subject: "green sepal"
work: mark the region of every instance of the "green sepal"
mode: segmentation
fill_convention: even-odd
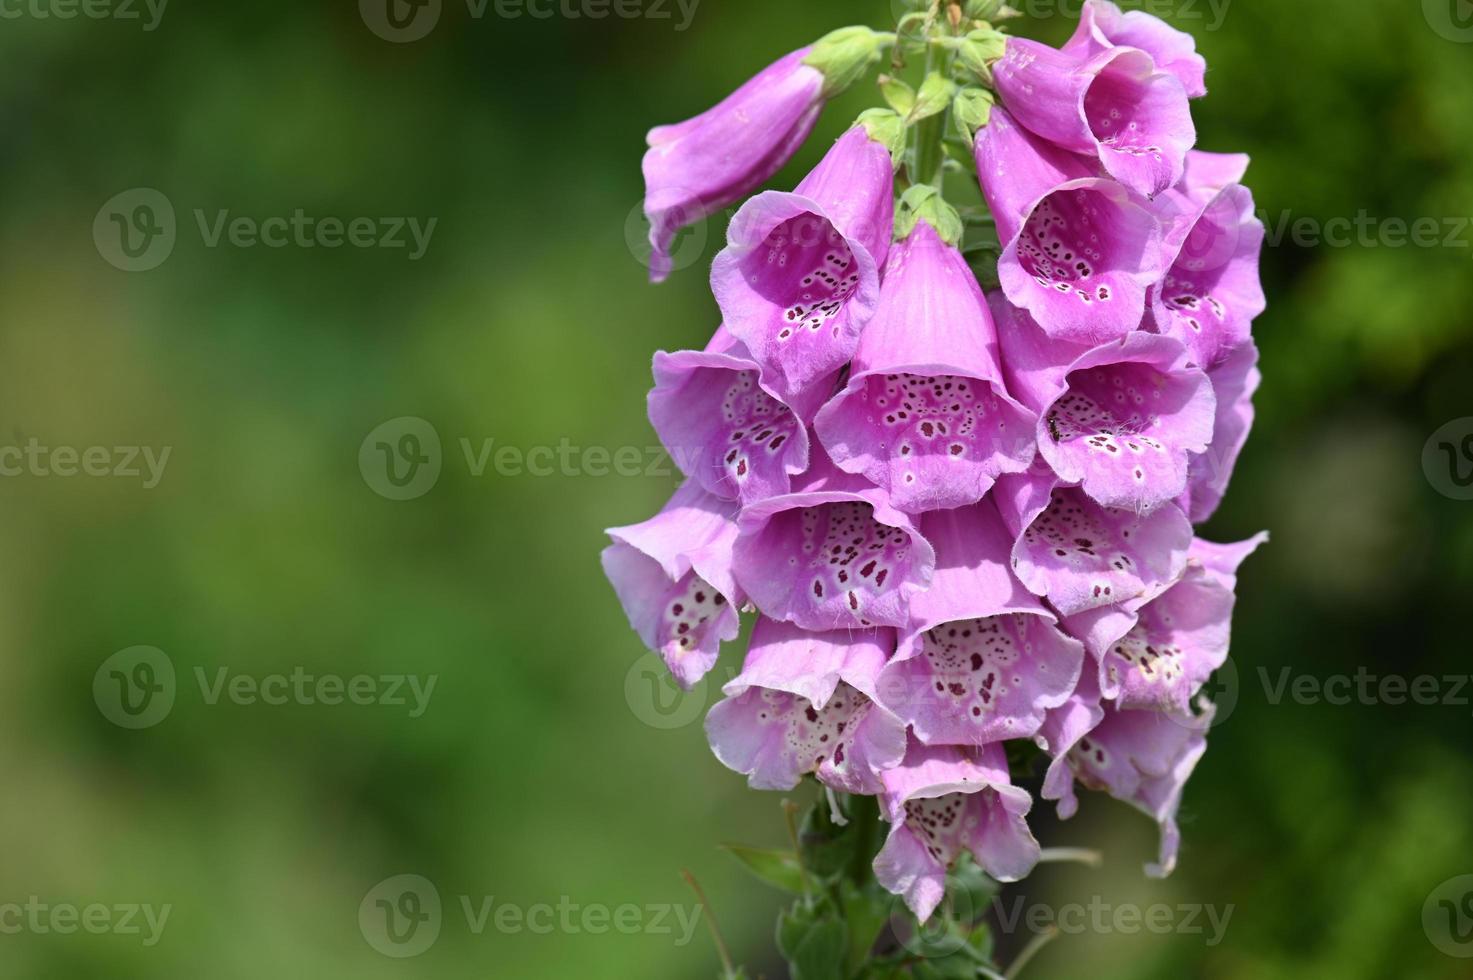
[[[845,91],[866,74],[880,59],[884,45],[888,37],[865,26],[849,26],[832,32],[814,44],[804,63],[822,72],[825,78],[823,92],[824,98],[832,98]]]
[[[958,59],[961,64],[984,81],[991,84],[991,66],[1004,57],[1008,36],[989,26],[970,32],[957,48]]]
[[[929,184],[916,184],[902,194],[896,221],[896,240],[903,240],[909,237],[919,221],[925,220],[935,229],[944,242],[955,247],[961,242],[964,231],[962,220],[956,210],[946,202],[937,188]]]
[[[885,146],[891,154],[893,166],[898,168],[904,157],[907,146],[907,127],[903,118],[894,111],[881,108],[868,109],[858,117],[856,124],[864,126],[871,139]]]
[[[800,902],[781,914],[777,928],[777,943],[779,950],[789,965],[791,980],[845,980],[844,962],[848,941],[848,931],[845,923],[828,905],[811,906]]]
[[[895,112],[902,116],[908,116],[914,108],[916,103],[916,91],[902,79],[888,75],[881,75],[878,80],[879,87],[886,102]]]
[[[956,94],[953,104],[953,119],[959,133],[969,146],[975,142],[976,133],[988,124],[992,110],[995,104],[995,97],[990,91],[976,87],[966,87]]]
[[[735,858],[755,876],[767,884],[793,894],[801,895],[805,893],[803,870],[796,855],[790,851],[769,850],[731,844],[725,844],[720,847]]]
[[[923,82],[906,120],[912,124],[945,111],[949,106],[956,91],[956,84],[939,73],[932,72]]]

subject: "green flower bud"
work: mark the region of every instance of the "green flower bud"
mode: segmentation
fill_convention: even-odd
[[[891,35],[882,34],[864,26],[849,26],[832,32],[814,44],[804,63],[819,70],[826,77],[823,93],[826,98],[832,98],[846,90],[867,73],[880,59],[884,47],[892,39]]]

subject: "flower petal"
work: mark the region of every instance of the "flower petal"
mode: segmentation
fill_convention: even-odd
[[[762,382],[759,366],[724,328],[720,328],[706,351],[658,352],[654,360],[655,385],[648,398],[649,417],[663,444],[681,471],[714,495],[749,503],[791,491],[791,477],[805,471],[809,461],[809,437],[805,424],[821,403],[820,386],[810,389],[810,395],[790,405]]]
[[[823,107],[824,75],[803,62],[811,50],[805,48],[787,55],[762,71],[712,109],[684,122],[650,130],[643,168],[646,186],[645,211],[651,225],[650,240],[653,251],[650,263],[651,281],[663,281],[672,269],[671,247],[678,230],[730,205],[761,185],[787,162],[810,134]]]
[[[876,676],[893,649],[895,635],[889,630],[876,631],[813,633],[765,618],[758,621],[743,673],[725,687],[727,698],[713,708],[705,723],[714,753],[728,767],[748,775],[753,789],[793,789],[804,774],[815,773],[823,783],[843,792],[874,794],[882,789],[878,774],[901,763],[906,747],[905,724],[872,701]]]
[[[831,489],[811,489],[766,500],[743,510],[740,520],[741,534],[735,546],[736,577],[761,613],[812,630],[901,626],[908,622],[911,597],[929,584],[934,566],[934,552],[909,517],[891,506],[884,492],[840,477]]]
[[[999,109],[977,137],[978,175],[1004,245],[999,265],[999,279],[1010,302],[1028,311],[1050,338],[1079,343],[1096,343],[1120,337],[1140,326],[1148,289],[1162,278],[1168,264],[1160,221],[1117,182],[1085,176],[1080,161],[1019,128],[1006,111]]]
[[[1023,584],[1036,595],[1045,597],[1062,616],[1071,616],[1088,609],[1120,603],[1159,591],[1182,574],[1192,537],[1191,525],[1176,504],[1167,504],[1146,515],[1102,507],[1077,488],[1061,485],[1053,474],[1001,477],[993,494],[1005,522],[1018,537],[1013,549],[1013,569]]]
[[[895,508],[911,513],[962,506],[982,499],[1000,473],[1024,471],[1033,459],[1035,417],[1006,393],[999,364],[996,333],[983,296],[959,251],[943,243],[929,223],[921,221],[907,241],[892,250],[877,313],[865,329],[846,389],[817,414],[816,432],[837,465],[848,472],[859,473],[888,492]]]
[[[1197,98],[1207,95],[1205,83],[1206,61],[1197,53],[1195,40],[1190,34],[1175,29],[1159,18],[1142,11],[1124,12],[1110,0],[1086,0],[1081,12],[1081,19],[1074,35],[1063,50],[1092,54],[1115,47],[1136,47],[1150,54],[1159,67],[1177,77],[1190,97]]]
[[[946,871],[963,852],[970,852],[987,873],[999,881],[1016,881],[1026,876],[1036,864],[1041,851],[1025,820],[1033,802],[1027,793],[1011,784],[1002,747],[994,744],[985,748],[929,747],[913,741],[902,765],[883,773],[882,807],[891,826],[886,842],[873,864],[878,882],[889,891],[901,896],[922,923],[931,916],[944,893]]]
[[[681,487],[657,516],[641,524],[607,530],[614,543],[602,553],[603,566],[634,628],[648,648],[661,654],[679,684],[689,690],[716,664],[720,642],[736,638],[740,626],[737,608],[745,601],[732,576],[732,548],[737,536],[736,506],[712,496],[690,482]]]
[[[893,171],[888,150],[868,137],[862,126],[849,132],[793,193],[765,192],[746,202],[728,228],[728,245],[712,265],[712,287],[728,328],[762,367],[764,379],[784,400],[802,396],[803,390],[830,376],[854,355],[861,330],[874,313],[879,294],[879,273],[893,224]]]
[[[990,500],[971,507],[930,513],[923,518],[922,529],[937,550],[937,567],[931,589],[914,599],[911,612],[919,627],[903,637],[894,660],[884,669],[879,686],[881,702],[910,723],[917,737],[928,744],[984,744],[1036,734],[1048,710],[1061,705],[1076,687],[1085,654],[1081,644],[1056,629],[1054,615],[1018,584],[1008,569],[1012,540]]]
[[[1175,867],[1180,841],[1177,815],[1186,782],[1206,749],[1206,735],[1215,713],[1209,704],[1202,715],[1181,717],[1154,711],[1121,711],[1107,708],[1103,722],[1078,743],[1068,756],[1078,779],[1090,789],[1102,790],[1155,818],[1162,829],[1159,862],[1147,866],[1148,875],[1165,878]]]

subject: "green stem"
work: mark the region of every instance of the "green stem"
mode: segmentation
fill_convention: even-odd
[[[945,157],[943,143],[949,112],[942,112],[923,120],[915,126],[915,156],[916,172],[912,175],[914,184],[930,183],[941,189],[944,175],[943,164]],[[924,70],[926,77],[939,70],[946,55],[939,45],[928,44]]]
[[[848,799],[848,817],[859,842],[855,850],[851,875],[856,884],[863,886],[871,877],[871,864],[879,849],[880,823],[879,805],[876,797],[850,795]]]

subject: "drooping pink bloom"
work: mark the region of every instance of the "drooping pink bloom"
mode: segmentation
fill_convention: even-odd
[[[810,458],[807,424],[835,385],[814,384],[788,403],[765,383],[758,365],[724,327],[718,329],[705,351],[658,352],[654,360],[655,385],[648,398],[649,417],[660,439],[681,471],[710,493],[746,504],[789,492],[792,477],[806,470]]]
[[[651,226],[651,281],[662,282],[672,269],[670,249],[678,230],[710,215],[749,194],[784,166],[810,134],[823,108],[824,74],[803,62],[812,49],[803,48],[770,65],[712,109],[682,123],[654,128],[648,135],[649,148],[642,162],[646,189],[644,209]]]
[[[1006,110],[996,108],[988,125],[979,131],[975,148],[980,182],[1003,244],[998,273],[1002,290],[1013,304],[1028,311],[1048,336],[1077,343],[1097,343],[1118,338],[1140,326],[1148,289],[1163,277],[1167,264],[1160,221],[1117,182],[1097,177],[1086,160],[1042,140],[1023,129]]]
[[[1138,48],[1149,54],[1161,70],[1171,73],[1181,82],[1188,96],[1194,98],[1205,96],[1207,92],[1205,83],[1206,61],[1197,51],[1194,38],[1189,34],[1175,29],[1162,20],[1143,11],[1124,12],[1110,0],[1086,0],[1075,33],[1062,50],[1088,56],[1117,47]]]
[[[1157,596],[1084,612],[1066,623],[1067,630],[1084,641],[1098,668],[1098,687],[1103,697],[1122,710],[1155,710],[1190,715],[1193,701],[1211,676],[1228,660],[1238,566],[1268,538],[1261,535],[1244,542],[1222,546],[1198,539],[1194,541],[1182,576]]]
[[[677,491],[657,516],[641,524],[607,530],[614,543],[602,552],[602,564],[632,626],[649,649],[660,653],[679,685],[690,689],[716,664],[720,642],[736,638],[740,627],[737,608],[745,601],[732,575],[732,549],[737,536],[736,505],[712,496],[690,481]]]
[[[1078,799],[1075,789],[1074,773],[1069,761],[1070,754],[1085,736],[1099,726],[1105,713],[1098,685],[1098,673],[1093,670],[1083,670],[1076,688],[1062,705],[1049,711],[1039,732],[1035,737],[1035,743],[1051,757],[1040,794],[1043,799],[1056,801],[1058,817],[1070,820],[1078,811]]]
[[[1212,437],[1215,415],[1215,394],[1205,373],[1193,366],[1185,347],[1169,337],[1138,331],[1091,349],[1050,339],[1000,295],[993,294],[994,316],[1005,326],[1001,333],[1009,389],[1040,418],[1037,431],[1039,452],[1063,483],[1080,485],[1084,493],[1103,506],[1147,514],[1181,495],[1186,490],[1189,454],[1205,452]]]
[[[748,506],[740,515],[740,535],[733,550],[736,581],[765,616],[816,631],[907,625],[912,597],[929,585],[935,565],[934,551],[909,516],[893,507],[884,491],[839,470],[817,452],[806,483],[791,493]]]
[[[1222,500],[1256,418],[1253,398],[1261,382],[1261,374],[1257,366],[1259,354],[1251,340],[1234,348],[1215,366],[1206,373],[1214,389],[1217,403],[1213,439],[1206,453],[1192,457],[1189,466],[1187,491],[1178,502],[1194,523],[1202,523],[1211,518]]]
[[[929,744],[979,745],[1034,735],[1049,709],[1060,706],[1075,689],[1085,659],[1082,645],[1056,628],[1054,615],[1018,583],[1008,569],[1013,540],[990,500],[973,506],[925,514],[920,527],[936,549],[937,565],[931,587],[911,601],[915,628],[902,635],[897,654],[880,676],[880,701],[910,723],[917,738]]]
[[[1016,540],[1012,550],[1013,572],[1033,594],[1047,598],[1058,614],[1067,617],[1088,610],[1158,593],[1182,574],[1192,539],[1192,528],[1182,510],[1172,503],[1145,514],[1103,507],[1077,487],[1064,486],[1053,473],[1033,473],[1000,478],[993,495],[1001,515]]]
[[[879,273],[888,252],[894,221],[893,165],[889,150],[860,126],[850,129],[792,193],[768,191],[746,202],[728,228],[728,245],[715,260],[710,281],[728,330],[745,345],[762,369],[768,385],[787,399],[838,370],[854,354],[862,328],[873,314],[879,297]]]
[[[1205,370],[1213,369],[1235,349],[1249,342],[1252,321],[1267,307],[1259,275],[1259,261],[1265,234],[1263,224],[1255,215],[1253,196],[1240,184],[1228,184],[1203,202],[1189,198],[1166,241],[1169,267],[1162,282],[1151,292],[1154,329],[1181,342],[1190,352],[1193,362]]]
[[[837,791],[874,795],[881,791],[880,773],[901,763],[906,749],[905,723],[875,703],[875,680],[895,646],[893,630],[808,632],[786,623],[759,617],[742,673],[723,688],[727,698],[712,708],[705,725],[714,754],[729,768],[747,775],[752,789],[792,790],[807,772]]]
[[[966,851],[997,881],[1016,881],[1029,874],[1037,862],[1041,851],[1025,820],[1033,802],[1027,792],[1011,784],[1004,749],[998,744],[982,747],[925,746],[913,739],[902,765],[883,774],[882,811],[891,825],[888,837],[873,865],[878,882],[893,894],[900,895],[921,922],[927,921],[944,895],[946,870]]]
[[[846,389],[818,413],[815,430],[835,463],[847,472],[859,473],[888,492],[893,507],[911,513],[962,506],[982,499],[1000,473],[1024,471],[1033,459],[1035,417],[1009,396],[1003,384],[995,329],[983,295],[959,250],[943,242],[929,223],[921,220],[906,241],[891,250],[877,312],[864,330]]]
[[[1091,55],[1081,51],[1061,51],[1031,40],[1009,37],[1004,57],[994,68],[995,85],[1006,109],[1027,129],[1065,149],[1097,158],[1107,173],[1140,194],[1151,198],[1177,183],[1182,175],[1185,156],[1197,140],[1186,91],[1178,77],[1159,69],[1150,54],[1135,47],[1110,47]]]
[[[1165,877],[1174,870],[1181,839],[1177,818],[1184,787],[1206,748],[1206,732],[1210,729],[1216,710],[1208,703],[1198,715],[1177,716],[1158,711],[1105,709],[1103,721],[1071,749],[1068,759],[1078,781],[1090,789],[1101,790],[1132,805],[1156,820],[1162,829],[1158,861],[1145,867],[1151,877]]]

